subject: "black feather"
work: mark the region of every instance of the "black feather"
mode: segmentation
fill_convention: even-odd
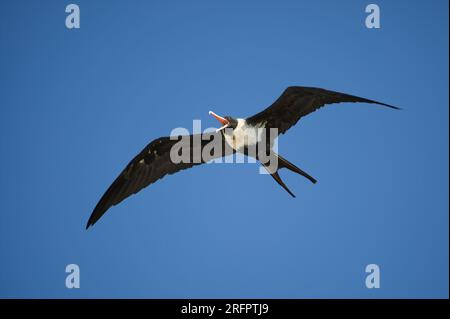
[[[223,138],[221,133],[208,133],[200,136],[191,135],[186,138],[171,139],[168,137],[162,137],[153,141],[144,148],[126,167],[106,191],[94,209],[86,225],[86,229],[95,224],[110,207],[118,204],[125,199],[160,179],[166,175],[175,173],[180,171],[209,161],[218,157],[224,156],[229,154],[230,150],[224,146]],[[190,144],[184,146],[190,148],[190,158],[188,163],[173,163],[170,157],[170,149],[178,142],[186,142]],[[205,146],[213,140],[221,142],[222,148],[220,152],[213,153],[219,148],[212,148],[212,151],[207,158],[202,158],[201,163],[193,163],[193,156],[194,152],[201,152]],[[195,148],[194,138],[198,138],[202,142],[198,145],[201,149]]]
[[[395,109],[400,109],[391,105],[347,94],[327,90],[319,88],[293,86],[287,88],[279,98],[270,106],[261,112],[246,119],[247,123],[253,125],[259,125],[263,123],[266,128],[278,128],[278,134],[284,134],[286,131],[297,123],[299,119],[328,104],[347,102],[358,102],[378,104]]]

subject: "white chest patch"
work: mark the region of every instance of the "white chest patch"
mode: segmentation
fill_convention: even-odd
[[[264,130],[257,127],[249,126],[246,123],[244,119],[237,119],[238,124],[234,130],[230,129],[224,129],[224,137],[227,144],[235,150],[239,152],[243,152],[245,147],[256,145],[257,143],[261,141]]]

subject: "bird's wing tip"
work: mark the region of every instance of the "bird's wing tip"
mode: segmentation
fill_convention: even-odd
[[[90,219],[89,220],[86,225],[85,229],[87,230],[96,223]]]
[[[402,110],[402,108],[395,106],[387,104],[384,104],[384,105],[389,107],[393,109],[400,110]]]
[[[394,109],[398,110],[402,110],[402,108],[389,104],[384,103],[376,101],[371,100],[370,103],[374,103],[384,106]]]

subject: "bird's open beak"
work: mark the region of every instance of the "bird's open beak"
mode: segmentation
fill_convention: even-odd
[[[230,125],[230,122],[226,119],[218,115],[211,111],[209,111],[209,114],[216,118],[222,125],[223,126],[215,131],[218,132],[226,128]]]

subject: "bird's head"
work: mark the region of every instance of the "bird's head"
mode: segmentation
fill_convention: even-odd
[[[225,116],[223,117],[218,115],[211,111],[208,113],[213,116],[215,118],[220,122],[222,126],[218,129],[215,131],[217,132],[221,131],[227,128],[229,128],[233,130],[237,127],[238,123],[238,121],[234,118],[230,116]]]

